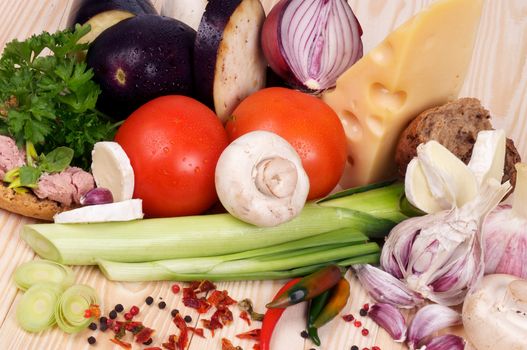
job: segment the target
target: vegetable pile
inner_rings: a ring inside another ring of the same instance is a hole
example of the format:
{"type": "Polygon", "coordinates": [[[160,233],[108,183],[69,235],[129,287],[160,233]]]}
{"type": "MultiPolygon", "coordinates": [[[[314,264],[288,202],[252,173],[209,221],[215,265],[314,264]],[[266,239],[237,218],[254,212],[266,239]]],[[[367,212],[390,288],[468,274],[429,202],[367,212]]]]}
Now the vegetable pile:
{"type": "MultiPolygon", "coordinates": [[[[192,282],[183,292],[183,304],[201,314],[214,311],[201,328],[190,327],[178,311],[171,315],[179,335],[171,334],[163,345],[167,349],[185,349],[191,334],[203,336],[204,328],[212,332],[234,321],[229,306],[236,304],[226,291],[215,290],[214,281],[293,278],[268,305],[261,329],[253,329],[237,337],[257,341],[256,349],[269,350],[272,332],[286,306],[309,301],[305,335],[318,347],[322,342],[317,331],[343,311],[350,297],[350,282],[342,276],[349,265],[376,304],[366,304],[360,313],[384,328],[396,342],[406,342],[411,349],[464,349],[465,341],[456,335],[436,335],[439,330],[465,322],[469,335],[477,333],[473,316],[481,321],[490,310],[477,299],[487,299],[492,277],[476,292],[484,273],[512,273],[520,278],[505,277],[496,292],[507,300],[496,304],[508,321],[522,331],[525,319],[526,279],[527,239],[524,228],[527,212],[521,204],[527,195],[527,166],[519,163],[514,206],[497,206],[511,189],[509,182],[502,183],[509,145],[503,130],[480,131],[477,140],[456,137],[452,144],[472,151],[468,165],[435,138],[409,148],[406,142],[395,158],[407,159],[404,184],[392,181],[335,191],[346,170],[365,163],[359,178],[386,177],[381,171],[395,159],[387,159],[386,145],[395,143],[404,119],[416,113],[414,92],[383,85],[378,81],[406,75],[394,49],[422,39],[416,28],[428,29],[424,19],[409,22],[354,70],[352,65],[362,57],[362,30],[346,0],[280,0],[266,18],[259,0],[208,0],[197,31],[179,20],[158,15],[149,0],[109,0],[99,7],[96,0],[82,0],[72,16],[72,28],[53,34],[45,33],[7,44],[0,62],[0,131],[18,162],[7,169],[0,156],[5,185],[19,192],[39,193],[43,177],[58,199],[64,182],[76,191],[68,196],[68,210],[54,215],[55,224],[26,224],[21,236],[42,259],[20,266],[13,279],[25,293],[18,306],[17,321],[26,331],[37,332],[56,324],[67,333],[78,332],[99,316],[97,295],[91,287],[76,285],[69,265],[96,265],[109,280],[133,282],[167,280],[192,282]],[[71,164],[92,169],[84,186],[74,179],[76,171],[61,179],[71,164]],[[280,85],[293,87],[266,87],[267,65],[283,80],[280,85]],[[369,151],[352,148],[365,134],[374,145],[369,151]],[[307,93],[319,93],[336,85],[338,78],[342,85],[321,99],[307,93]],[[399,309],[420,308],[409,323],[399,309]],[[463,315],[449,307],[466,301],[463,315]],[[350,81],[354,84],[348,96],[342,92],[350,81]],[[357,106],[368,111],[358,116],[357,106]],[[426,300],[438,303],[424,306],[426,300]]],[[[140,312],[136,305],[124,314],[125,321],[114,321],[122,305],[99,325],[114,328],[113,343],[128,349],[131,345],[122,339],[130,331],[138,343],[150,345],[154,331],[132,318],[140,312]]],[[[477,104],[475,99],[462,99],[433,110],[442,125],[449,125],[441,113],[477,104]]],[[[465,57],[453,60],[451,98],[458,87],[465,57]]],[[[462,0],[474,6],[467,28],[472,26],[479,13],[476,1],[462,0]]],[[[239,316],[250,324],[254,311],[250,305],[239,316]]],[[[453,2],[443,0],[446,14],[455,14],[453,2]]],[[[427,43],[434,51],[444,45],[432,37],[427,43]]],[[[228,339],[222,339],[223,349],[236,349],[228,339]]],[[[424,18],[434,18],[441,6],[431,9],[424,18]]],[[[350,313],[342,318],[348,322],[355,318],[350,313]]],[[[414,63],[416,73],[425,69],[414,63]]]]}

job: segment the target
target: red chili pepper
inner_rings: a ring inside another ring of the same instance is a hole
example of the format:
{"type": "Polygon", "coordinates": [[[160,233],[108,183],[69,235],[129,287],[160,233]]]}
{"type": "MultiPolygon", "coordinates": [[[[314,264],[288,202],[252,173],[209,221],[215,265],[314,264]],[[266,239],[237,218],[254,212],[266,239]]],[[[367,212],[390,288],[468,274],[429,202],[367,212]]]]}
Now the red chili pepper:
{"type": "MultiPolygon", "coordinates": [[[[262,325],[260,343],[260,350],[269,350],[270,348],[271,337],[275,327],[282,315],[286,308],[273,308],[267,310],[264,317],[262,325]]],[[[290,281],[283,286],[276,294],[274,299],[278,298],[282,294],[288,289],[295,284],[300,281],[300,278],[297,278],[290,281]]]]}
{"type": "Polygon", "coordinates": [[[267,308],[280,308],[296,304],[313,298],[334,287],[342,278],[341,268],[336,265],[329,265],[311,274],[304,277],[296,284],[287,290],[274,300],[266,305],[267,308]]]}

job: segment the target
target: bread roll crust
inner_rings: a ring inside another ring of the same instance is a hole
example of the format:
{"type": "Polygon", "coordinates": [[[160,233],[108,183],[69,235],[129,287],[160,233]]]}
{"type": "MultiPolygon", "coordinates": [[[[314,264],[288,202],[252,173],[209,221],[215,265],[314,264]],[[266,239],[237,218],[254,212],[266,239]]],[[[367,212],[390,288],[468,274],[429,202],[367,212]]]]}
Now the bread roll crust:
{"type": "MultiPolygon", "coordinates": [[[[416,117],[401,134],[396,151],[396,164],[399,177],[404,179],[409,162],[417,155],[417,145],[433,140],[437,141],[448,149],[466,164],[470,161],[474,144],[480,131],[493,129],[490,119],[490,112],[483,107],[477,98],[461,98],[443,105],[426,110],[416,117]]],[[[516,171],[514,165],[522,160],[512,140],[507,138],[506,156],[503,182],[510,180],[514,187],[516,179],[516,171]]]]}
{"type": "Polygon", "coordinates": [[[24,216],[47,221],[53,221],[53,216],[57,213],[70,209],[62,206],[57,202],[46,199],[40,199],[30,192],[24,193],[18,193],[2,184],[0,184],[0,208],[24,216]]]}

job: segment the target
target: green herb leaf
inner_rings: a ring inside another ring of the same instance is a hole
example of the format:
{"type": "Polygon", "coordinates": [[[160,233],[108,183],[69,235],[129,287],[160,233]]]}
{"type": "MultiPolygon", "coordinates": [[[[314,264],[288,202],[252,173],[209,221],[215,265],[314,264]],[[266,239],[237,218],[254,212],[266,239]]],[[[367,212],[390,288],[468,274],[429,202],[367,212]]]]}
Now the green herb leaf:
{"type": "Polygon", "coordinates": [[[43,172],[39,169],[34,167],[28,166],[22,166],[24,167],[20,167],[19,177],[20,181],[20,186],[25,187],[35,187],[42,173],[43,172]]]}
{"type": "Polygon", "coordinates": [[[44,172],[52,173],[56,172],[60,172],[66,169],[70,164],[73,158],[74,153],[72,149],[67,147],[58,147],[52,151],[44,156],[41,157],[41,162],[39,166],[40,170],[44,172]]]}
{"type": "Polygon", "coordinates": [[[96,102],[101,90],[97,84],[92,81],[93,74],[84,61],[80,61],[78,53],[88,48],[88,44],[78,44],[79,39],[91,30],[89,25],[81,26],[77,25],[74,31],[66,30],[52,34],[45,32],[34,36],[22,42],[15,40],[7,44],[0,59],[0,107],[5,111],[0,116],[0,133],[12,136],[20,147],[27,142],[33,143],[40,152],[47,153],[61,146],[70,147],[74,153],[72,162],[85,169],[89,167],[91,150],[96,142],[113,138],[116,126],[110,122],[100,113],[96,111],[96,102]]]}

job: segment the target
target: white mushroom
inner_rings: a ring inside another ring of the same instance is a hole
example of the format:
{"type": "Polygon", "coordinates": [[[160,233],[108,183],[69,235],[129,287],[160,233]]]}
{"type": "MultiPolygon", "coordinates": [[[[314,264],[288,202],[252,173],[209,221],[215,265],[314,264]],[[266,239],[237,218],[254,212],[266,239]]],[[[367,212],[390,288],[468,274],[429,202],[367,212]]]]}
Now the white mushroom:
{"type": "Polygon", "coordinates": [[[464,329],[469,339],[478,350],[502,349],[515,350],[527,350],[527,280],[510,275],[496,274],[486,276],[478,290],[468,296],[465,300],[462,313],[464,329]]]}
{"type": "Polygon", "coordinates": [[[309,180],[302,166],[301,159],[291,145],[281,137],[273,133],[265,131],[254,131],[240,137],[231,143],[224,151],[220,157],[216,166],[215,179],[216,188],[220,201],[229,213],[239,219],[258,226],[275,226],[293,219],[300,213],[305,203],[309,190],[309,180]]]}

